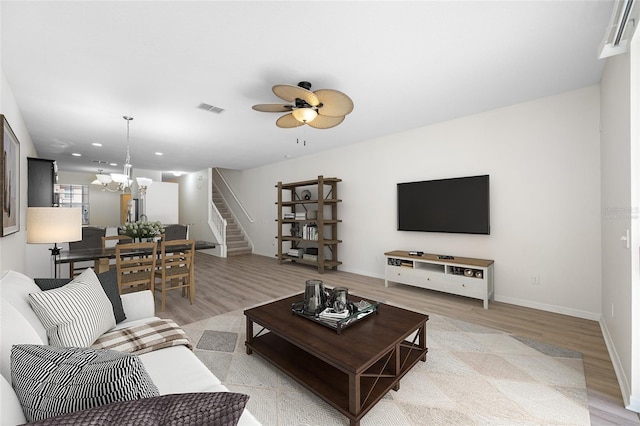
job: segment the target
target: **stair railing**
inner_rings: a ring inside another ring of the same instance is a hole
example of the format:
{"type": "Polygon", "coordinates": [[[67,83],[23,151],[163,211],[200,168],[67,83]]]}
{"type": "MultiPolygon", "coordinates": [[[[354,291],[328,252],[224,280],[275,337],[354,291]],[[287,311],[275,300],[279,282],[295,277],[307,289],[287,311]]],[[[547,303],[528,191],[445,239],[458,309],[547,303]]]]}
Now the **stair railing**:
{"type": "Polygon", "coordinates": [[[227,245],[226,241],[227,231],[227,220],[223,218],[219,211],[211,199],[209,209],[209,226],[213,233],[220,246],[221,250],[220,257],[227,257],[227,245]]]}
{"type": "MultiPolygon", "coordinates": [[[[217,174],[213,179],[214,186],[216,180],[220,181],[224,186],[225,192],[219,190],[220,195],[224,198],[228,206],[230,202],[226,199],[225,194],[229,194],[233,200],[235,205],[240,209],[250,223],[254,223],[254,219],[250,215],[244,206],[238,198],[222,174],[219,169],[215,168],[212,170],[217,174]]],[[[231,209],[234,211],[236,209],[231,209]]]]}

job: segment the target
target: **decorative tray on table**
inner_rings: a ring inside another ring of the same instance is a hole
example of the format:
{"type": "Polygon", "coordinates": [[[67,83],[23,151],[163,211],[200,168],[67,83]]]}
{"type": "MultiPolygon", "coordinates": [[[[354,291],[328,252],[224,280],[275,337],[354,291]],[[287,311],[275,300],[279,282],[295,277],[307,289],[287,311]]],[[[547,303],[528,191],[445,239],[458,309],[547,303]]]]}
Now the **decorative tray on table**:
{"type": "Polygon", "coordinates": [[[372,314],[377,313],[380,302],[372,302],[364,300],[358,302],[350,302],[348,310],[343,313],[336,313],[333,309],[327,308],[317,315],[309,314],[304,312],[304,301],[297,302],[292,304],[292,313],[303,317],[322,325],[337,331],[337,334],[341,334],[342,330],[366,318],[372,314]]]}

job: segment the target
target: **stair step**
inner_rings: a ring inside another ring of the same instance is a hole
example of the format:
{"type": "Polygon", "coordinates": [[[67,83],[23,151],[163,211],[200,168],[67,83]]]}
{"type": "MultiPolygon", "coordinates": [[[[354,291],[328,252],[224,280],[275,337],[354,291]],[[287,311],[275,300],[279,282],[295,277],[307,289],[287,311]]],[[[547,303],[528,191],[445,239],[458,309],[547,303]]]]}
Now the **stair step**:
{"type": "Polygon", "coordinates": [[[244,249],[228,249],[227,252],[227,257],[229,257],[245,255],[251,254],[251,250],[248,248],[244,249]]]}

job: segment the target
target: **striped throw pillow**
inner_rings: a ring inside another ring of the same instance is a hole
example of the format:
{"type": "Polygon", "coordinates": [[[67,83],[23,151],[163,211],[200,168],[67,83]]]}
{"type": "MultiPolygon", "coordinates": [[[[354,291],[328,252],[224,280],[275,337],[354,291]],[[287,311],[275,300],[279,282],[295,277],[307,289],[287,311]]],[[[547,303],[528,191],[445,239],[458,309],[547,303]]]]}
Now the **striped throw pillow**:
{"type": "Polygon", "coordinates": [[[87,269],[72,281],[60,288],[29,294],[29,300],[32,308],[45,328],[50,345],[65,347],[89,347],[104,333],[114,327],[116,323],[111,303],[92,269],[87,269]]]}
{"type": "Polygon", "coordinates": [[[11,352],[11,378],[13,387],[23,410],[26,419],[30,422],[121,401],[130,401],[159,395],[158,389],[152,381],[141,361],[135,355],[113,351],[84,348],[62,348],[49,345],[13,345],[11,352]]]}

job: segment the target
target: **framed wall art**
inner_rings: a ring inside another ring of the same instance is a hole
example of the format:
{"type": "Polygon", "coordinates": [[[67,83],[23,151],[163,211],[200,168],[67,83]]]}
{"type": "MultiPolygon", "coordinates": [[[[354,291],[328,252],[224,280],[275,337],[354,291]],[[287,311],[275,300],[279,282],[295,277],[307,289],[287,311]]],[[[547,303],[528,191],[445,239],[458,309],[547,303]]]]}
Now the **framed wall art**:
{"type": "Polygon", "coordinates": [[[19,142],[8,123],[4,115],[0,115],[0,124],[2,127],[2,138],[0,144],[2,148],[2,155],[0,159],[0,182],[1,186],[0,197],[0,204],[2,207],[2,226],[0,229],[0,237],[14,233],[19,230],[20,222],[20,190],[19,186],[20,182],[20,149],[19,142]]]}

